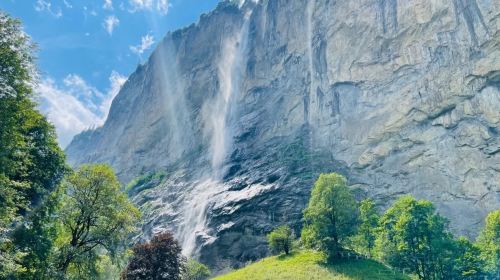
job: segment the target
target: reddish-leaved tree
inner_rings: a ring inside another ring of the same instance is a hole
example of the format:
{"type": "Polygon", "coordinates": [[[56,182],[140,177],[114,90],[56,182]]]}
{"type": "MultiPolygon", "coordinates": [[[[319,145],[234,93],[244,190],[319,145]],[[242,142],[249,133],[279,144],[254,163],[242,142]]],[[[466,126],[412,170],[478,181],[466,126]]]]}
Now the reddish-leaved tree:
{"type": "Polygon", "coordinates": [[[150,242],[139,244],[133,247],[133,254],[128,265],[122,274],[122,280],[158,280],[162,279],[175,280],[180,280],[184,269],[185,260],[181,252],[182,251],[181,247],[170,232],[166,232],[155,235],[150,242]]]}

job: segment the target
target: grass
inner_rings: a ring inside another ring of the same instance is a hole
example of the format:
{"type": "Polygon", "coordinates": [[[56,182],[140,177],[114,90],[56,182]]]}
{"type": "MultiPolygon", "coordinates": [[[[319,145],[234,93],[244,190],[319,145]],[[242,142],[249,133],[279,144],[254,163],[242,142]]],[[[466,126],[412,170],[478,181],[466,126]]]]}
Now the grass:
{"type": "Polygon", "coordinates": [[[371,260],[355,260],[345,261],[335,264],[326,264],[325,259],[323,254],[313,251],[298,251],[289,256],[276,256],[270,257],[249,265],[243,268],[215,278],[212,280],[306,280],[371,280],[380,279],[388,280],[395,279],[408,280],[411,278],[395,272],[386,266],[378,262],[371,260]]]}

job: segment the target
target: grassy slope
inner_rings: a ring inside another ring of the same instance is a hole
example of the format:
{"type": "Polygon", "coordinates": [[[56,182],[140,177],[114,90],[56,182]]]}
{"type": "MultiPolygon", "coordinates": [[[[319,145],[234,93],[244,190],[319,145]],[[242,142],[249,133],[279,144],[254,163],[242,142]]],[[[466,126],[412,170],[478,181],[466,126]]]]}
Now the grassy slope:
{"type": "Polygon", "coordinates": [[[315,279],[320,280],[341,280],[382,279],[386,280],[395,279],[410,279],[410,278],[394,272],[387,267],[375,261],[367,260],[348,261],[333,265],[326,265],[322,254],[312,251],[303,251],[295,253],[291,256],[276,256],[267,258],[236,271],[214,278],[214,280],[264,280],[268,279],[277,280],[310,280],[315,279]]]}

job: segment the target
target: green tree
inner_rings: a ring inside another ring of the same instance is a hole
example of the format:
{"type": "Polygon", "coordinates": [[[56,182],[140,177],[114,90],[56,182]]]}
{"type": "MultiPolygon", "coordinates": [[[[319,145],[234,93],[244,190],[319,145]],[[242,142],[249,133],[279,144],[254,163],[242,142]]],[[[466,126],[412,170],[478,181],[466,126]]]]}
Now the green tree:
{"type": "Polygon", "coordinates": [[[302,238],[305,245],[311,247],[318,248],[326,253],[330,261],[340,257],[340,252],[345,241],[356,232],[358,220],[358,208],[357,203],[352,194],[347,186],[347,181],[343,176],[333,173],[331,174],[321,174],[313,187],[308,206],[304,211],[304,216],[305,224],[302,233],[302,238]]]}
{"type": "Polygon", "coordinates": [[[31,259],[33,263],[40,263],[51,246],[39,246],[43,242],[27,243],[16,243],[12,238],[12,231],[20,226],[29,225],[31,231],[38,234],[46,232],[40,219],[44,219],[51,208],[40,206],[50,192],[54,190],[66,171],[64,155],[57,143],[53,127],[47,121],[43,115],[38,112],[34,101],[33,86],[37,78],[33,55],[34,45],[29,38],[22,30],[20,21],[12,18],[5,13],[0,11],[0,189],[0,278],[6,277],[19,270],[33,270],[33,267],[22,267],[30,264],[24,257],[31,259]],[[41,259],[35,260],[34,250],[41,259]]]}
{"type": "Polygon", "coordinates": [[[417,200],[410,195],[402,197],[395,202],[393,206],[386,211],[380,220],[380,228],[377,243],[378,251],[382,259],[393,266],[416,274],[419,279],[443,279],[448,272],[448,268],[453,255],[453,247],[452,236],[447,230],[447,220],[435,213],[435,209],[431,202],[424,200],[417,200]]]}
{"type": "Polygon", "coordinates": [[[374,205],[373,201],[370,199],[366,199],[360,202],[359,210],[360,214],[358,232],[353,238],[353,244],[356,250],[371,257],[375,246],[376,235],[376,231],[378,227],[379,220],[379,216],[374,205]]]}
{"type": "Polygon", "coordinates": [[[58,199],[60,194],[59,187],[58,191],[54,191],[50,195],[30,216],[28,220],[15,229],[12,235],[13,242],[23,255],[19,262],[22,267],[16,274],[15,278],[22,279],[50,279],[50,276],[54,274],[53,267],[51,260],[51,255],[58,232],[56,223],[54,223],[54,214],[57,208],[58,199]]]}
{"type": "Polygon", "coordinates": [[[464,237],[459,237],[455,242],[455,248],[453,261],[451,263],[453,264],[447,269],[453,269],[449,275],[448,279],[485,279],[481,276],[483,276],[484,262],[480,256],[480,250],[475,244],[471,243],[468,239],[464,237]]]}
{"type": "Polygon", "coordinates": [[[292,231],[290,227],[286,225],[283,225],[278,227],[268,234],[267,237],[270,249],[274,252],[279,253],[284,252],[287,256],[291,252],[293,239],[293,235],[292,231]]]}
{"type": "Polygon", "coordinates": [[[485,263],[485,269],[488,274],[494,279],[500,279],[500,210],[495,210],[488,214],[485,220],[485,225],[483,229],[480,233],[477,239],[477,244],[480,249],[481,253],[481,257],[485,263]]]}
{"type": "Polygon", "coordinates": [[[183,275],[182,279],[185,280],[205,280],[209,278],[211,274],[211,272],[208,267],[201,263],[196,261],[197,260],[189,259],[186,265],[184,277],[183,275]]]}
{"type": "Polygon", "coordinates": [[[103,256],[108,256],[115,260],[125,251],[127,238],[134,230],[134,226],[139,217],[139,211],[130,203],[125,195],[120,190],[120,184],[110,166],[100,165],[84,165],[65,179],[63,183],[64,193],[60,200],[60,210],[58,211],[59,233],[56,241],[57,247],[56,257],[57,261],[57,268],[61,274],[74,275],[79,278],[90,278],[98,273],[98,265],[103,256]]]}

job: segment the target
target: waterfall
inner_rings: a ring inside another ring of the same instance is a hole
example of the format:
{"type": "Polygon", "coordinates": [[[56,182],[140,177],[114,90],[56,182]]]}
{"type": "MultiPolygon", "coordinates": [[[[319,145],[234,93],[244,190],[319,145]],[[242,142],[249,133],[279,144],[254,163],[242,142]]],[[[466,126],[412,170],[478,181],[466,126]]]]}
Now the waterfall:
{"type": "Polygon", "coordinates": [[[232,104],[239,94],[241,84],[246,68],[247,46],[249,22],[252,10],[245,13],[242,27],[232,36],[223,41],[220,59],[218,65],[219,91],[216,97],[207,101],[204,105],[202,112],[205,123],[205,133],[210,140],[209,150],[210,154],[211,166],[209,174],[199,182],[195,184],[190,192],[189,200],[185,202],[183,212],[184,216],[182,224],[179,228],[178,235],[182,241],[183,252],[186,256],[191,257],[197,255],[197,248],[198,238],[202,238],[203,242],[209,242],[211,238],[207,230],[206,223],[207,209],[218,200],[217,195],[225,191],[226,187],[222,181],[224,162],[232,146],[230,126],[228,124],[228,120],[232,108],[232,104]]]}
{"type": "Polygon", "coordinates": [[[197,182],[190,193],[189,200],[185,202],[182,212],[183,216],[183,220],[177,234],[182,242],[181,243],[184,256],[192,257],[197,254],[196,246],[198,237],[202,237],[206,241],[210,238],[206,231],[206,211],[211,198],[219,193],[223,190],[218,182],[210,178],[209,178],[201,182],[197,182]]]}
{"type": "Polygon", "coordinates": [[[314,63],[313,58],[314,54],[313,39],[313,33],[314,27],[313,18],[315,6],[315,0],[309,0],[307,6],[306,10],[307,16],[307,46],[308,64],[309,62],[308,68],[310,76],[309,97],[309,104],[307,104],[308,108],[309,108],[308,113],[308,122],[311,123],[311,111],[312,105],[317,104],[316,95],[314,91],[316,82],[315,79],[314,63]]]}

